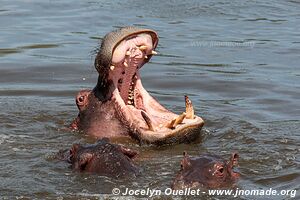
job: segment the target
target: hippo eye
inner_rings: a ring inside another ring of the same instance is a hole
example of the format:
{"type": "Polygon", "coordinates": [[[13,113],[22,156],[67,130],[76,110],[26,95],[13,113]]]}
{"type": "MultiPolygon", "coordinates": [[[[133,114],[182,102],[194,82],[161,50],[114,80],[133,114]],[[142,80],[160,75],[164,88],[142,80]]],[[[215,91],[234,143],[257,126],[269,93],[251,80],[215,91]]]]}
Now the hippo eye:
{"type": "Polygon", "coordinates": [[[84,97],[82,96],[80,96],[78,100],[80,101],[78,102],[83,102],[84,101],[84,97]]]}

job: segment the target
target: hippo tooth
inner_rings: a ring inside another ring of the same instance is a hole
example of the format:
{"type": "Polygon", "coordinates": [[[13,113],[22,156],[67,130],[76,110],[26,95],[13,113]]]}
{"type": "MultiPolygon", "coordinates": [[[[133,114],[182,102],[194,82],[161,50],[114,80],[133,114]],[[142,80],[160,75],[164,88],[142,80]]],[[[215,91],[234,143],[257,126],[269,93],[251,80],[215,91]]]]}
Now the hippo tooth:
{"type": "Polygon", "coordinates": [[[114,65],[111,65],[110,68],[112,71],[116,68],[115,67],[114,65]]]}
{"type": "Polygon", "coordinates": [[[147,46],[145,45],[143,45],[138,48],[142,51],[143,51],[147,49],[147,46]]]}
{"type": "Polygon", "coordinates": [[[173,126],[176,120],[176,118],[172,119],[166,126],[166,127],[172,129],[170,128],[174,128],[174,126],[173,126]]]}
{"type": "Polygon", "coordinates": [[[172,119],[171,122],[169,122],[166,126],[166,127],[171,129],[176,127],[178,124],[182,123],[182,122],[186,116],[186,113],[184,112],[176,118],[172,119]]]}
{"type": "Polygon", "coordinates": [[[186,114],[184,111],[182,114],[177,117],[173,125],[175,129],[175,127],[179,124],[182,123],[186,116],[186,114]]]}
{"type": "Polygon", "coordinates": [[[124,55],[128,56],[132,54],[131,53],[130,51],[126,51],[126,54],[124,55]]]}
{"type": "Polygon", "coordinates": [[[148,59],[148,56],[146,55],[143,57],[146,59],[148,59]]]}
{"type": "Polygon", "coordinates": [[[152,50],[151,54],[156,55],[158,54],[156,51],[152,50]]]}
{"type": "Polygon", "coordinates": [[[128,67],[128,64],[125,62],[123,63],[125,67],[128,67]]]}
{"type": "Polygon", "coordinates": [[[189,96],[185,96],[185,100],[186,112],[186,118],[189,119],[194,119],[194,110],[191,100],[187,97],[189,96]]]}
{"type": "Polygon", "coordinates": [[[148,115],[147,115],[145,111],[142,110],[141,113],[142,116],[148,126],[149,130],[154,131],[154,126],[153,128],[152,122],[148,115]]]}

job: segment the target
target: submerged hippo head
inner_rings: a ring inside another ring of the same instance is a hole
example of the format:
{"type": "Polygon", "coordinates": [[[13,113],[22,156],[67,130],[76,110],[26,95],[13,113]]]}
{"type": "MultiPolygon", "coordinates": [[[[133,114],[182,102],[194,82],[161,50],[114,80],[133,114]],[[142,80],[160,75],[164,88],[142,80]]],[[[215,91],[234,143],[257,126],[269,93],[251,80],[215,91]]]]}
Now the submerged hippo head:
{"type": "Polygon", "coordinates": [[[239,155],[233,152],[228,162],[219,156],[215,155],[210,155],[206,154],[199,157],[194,158],[190,158],[185,152],[184,157],[181,163],[181,169],[174,181],[172,186],[174,189],[185,188],[220,188],[229,186],[233,184],[239,177],[239,173],[233,171],[233,168],[238,165],[238,161],[239,155]]]}
{"type": "Polygon", "coordinates": [[[161,144],[190,141],[196,137],[204,123],[202,119],[194,114],[193,105],[186,95],[185,97],[186,107],[186,111],[178,115],[166,109],[160,104],[147,92],[142,83],[139,69],[150,60],[151,56],[156,54],[155,49],[158,43],[158,35],[152,30],[133,27],[125,27],[107,34],[104,38],[95,60],[95,67],[99,74],[98,82],[95,88],[91,91],[86,90],[82,91],[77,95],[76,102],[79,109],[79,114],[76,120],[73,122],[72,127],[99,138],[104,137],[112,137],[120,135],[129,135],[142,142],[161,144]]]}
{"type": "Polygon", "coordinates": [[[69,153],[69,161],[72,165],[72,168],[81,172],[98,173],[96,174],[104,175],[112,177],[118,177],[123,176],[129,174],[136,174],[138,171],[137,167],[133,164],[132,159],[138,153],[134,151],[121,146],[109,143],[107,139],[100,139],[96,144],[92,145],[81,146],[80,144],[74,144],[71,149],[69,153]]]}

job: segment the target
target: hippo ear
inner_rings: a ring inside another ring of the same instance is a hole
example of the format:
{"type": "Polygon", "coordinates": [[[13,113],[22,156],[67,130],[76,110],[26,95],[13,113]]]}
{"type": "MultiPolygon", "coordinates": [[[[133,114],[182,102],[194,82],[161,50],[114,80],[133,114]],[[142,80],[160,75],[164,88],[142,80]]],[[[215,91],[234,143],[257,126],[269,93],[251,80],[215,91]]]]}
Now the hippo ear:
{"type": "Polygon", "coordinates": [[[75,153],[76,153],[81,146],[82,145],[76,143],[74,144],[73,144],[71,149],[70,152],[75,153]]]}
{"type": "Polygon", "coordinates": [[[82,146],[79,144],[73,144],[69,152],[69,157],[67,161],[71,163],[73,162],[74,158],[78,151],[78,149],[82,146]]]}
{"type": "Polygon", "coordinates": [[[120,146],[120,149],[123,154],[127,156],[131,159],[135,158],[138,154],[138,152],[134,150],[127,148],[126,148],[122,146],[120,146]]]}
{"type": "Polygon", "coordinates": [[[238,166],[238,162],[239,156],[237,153],[232,153],[231,158],[230,156],[229,164],[231,167],[238,166]]]}
{"type": "Polygon", "coordinates": [[[91,160],[93,156],[93,154],[91,153],[85,152],[87,153],[84,153],[80,156],[79,161],[79,166],[78,166],[81,171],[85,170],[86,167],[91,160]]]}
{"type": "Polygon", "coordinates": [[[183,170],[189,168],[191,166],[191,162],[189,161],[191,161],[189,156],[188,155],[186,151],[183,152],[184,157],[181,162],[181,169],[183,170]]]}
{"type": "Polygon", "coordinates": [[[98,139],[96,143],[99,144],[104,145],[108,143],[110,143],[110,139],[106,137],[98,139]]]}
{"type": "MultiPolygon", "coordinates": [[[[102,141],[108,143],[110,142],[110,139],[107,137],[103,137],[105,138],[99,139],[102,141]]],[[[98,141],[99,141],[99,140],[98,139],[98,141]]]]}

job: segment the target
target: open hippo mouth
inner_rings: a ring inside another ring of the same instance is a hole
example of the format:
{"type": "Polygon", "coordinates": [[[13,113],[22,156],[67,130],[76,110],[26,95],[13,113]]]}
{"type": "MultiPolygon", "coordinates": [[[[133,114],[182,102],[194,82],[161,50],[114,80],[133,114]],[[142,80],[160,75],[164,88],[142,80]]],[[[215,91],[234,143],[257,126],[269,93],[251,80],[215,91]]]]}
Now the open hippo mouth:
{"type": "MultiPolygon", "coordinates": [[[[112,124],[114,119],[110,118],[108,114],[104,116],[91,118],[86,115],[95,115],[96,112],[109,113],[107,110],[114,110],[114,118],[118,119],[117,123],[125,127],[128,134],[142,142],[161,144],[187,142],[195,139],[199,134],[204,122],[200,117],[196,116],[191,102],[187,96],[185,98],[186,110],[182,114],[178,115],[166,109],[149,94],[143,86],[139,70],[144,64],[148,62],[153,55],[158,54],[155,50],[158,42],[158,37],[156,33],[149,29],[144,29],[133,27],[125,27],[109,33],[104,38],[95,60],[95,66],[99,74],[98,83],[92,92],[102,103],[97,112],[95,108],[99,107],[97,103],[89,106],[95,111],[89,111],[88,113],[80,112],[78,121],[79,127],[84,127],[81,121],[89,121],[84,124],[91,124],[91,121],[99,120],[112,119],[106,121],[106,124],[112,124]]],[[[107,129],[101,131],[108,132],[108,129],[114,129],[99,123],[101,127],[98,129],[107,129]]],[[[79,96],[78,101],[84,101],[79,98],[83,97],[79,96]]]]}

